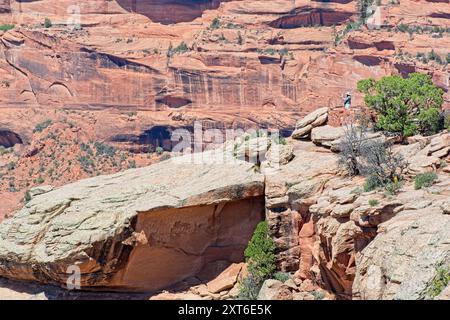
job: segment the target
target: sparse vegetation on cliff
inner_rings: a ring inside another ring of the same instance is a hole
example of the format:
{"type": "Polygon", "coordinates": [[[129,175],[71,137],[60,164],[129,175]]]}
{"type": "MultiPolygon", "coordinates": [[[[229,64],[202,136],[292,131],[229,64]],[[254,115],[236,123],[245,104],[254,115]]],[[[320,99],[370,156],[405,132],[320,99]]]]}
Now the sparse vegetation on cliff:
{"type": "Polygon", "coordinates": [[[373,141],[369,141],[363,144],[361,149],[362,161],[360,164],[360,172],[367,177],[364,187],[364,191],[370,191],[380,187],[384,187],[388,193],[393,194],[397,192],[401,186],[401,182],[403,173],[407,166],[407,163],[402,156],[396,153],[392,149],[392,145],[379,141],[375,140],[373,141]]]}
{"type": "Polygon", "coordinates": [[[36,125],[33,131],[34,132],[41,132],[52,124],[52,120],[50,119],[48,119],[36,125]]]}
{"type": "Polygon", "coordinates": [[[221,27],[221,23],[219,18],[215,17],[217,18],[214,18],[209,27],[210,30],[215,30],[220,28],[221,27]]]}
{"type": "Polygon", "coordinates": [[[171,57],[176,54],[181,54],[185,53],[189,51],[189,49],[187,45],[183,40],[177,47],[173,48],[172,44],[169,46],[167,54],[168,57],[171,57]]]}
{"type": "Polygon", "coordinates": [[[367,177],[364,186],[364,191],[366,192],[374,190],[378,188],[385,188],[388,193],[392,194],[396,193],[401,186],[402,175],[407,165],[402,156],[393,152],[391,144],[384,141],[384,139],[368,139],[367,130],[365,126],[359,125],[359,126],[352,122],[347,127],[340,144],[340,152],[338,160],[338,164],[345,169],[350,176],[356,176],[361,174],[367,177]]]}
{"type": "Polygon", "coordinates": [[[437,268],[437,273],[430,285],[428,289],[426,294],[428,298],[432,299],[438,296],[446,287],[450,282],[450,269],[441,266],[437,268]]]}
{"type": "Polygon", "coordinates": [[[15,25],[9,24],[4,24],[0,25],[0,31],[6,31],[11,30],[15,28],[15,25]]]}
{"type": "Polygon", "coordinates": [[[436,173],[434,172],[429,172],[421,174],[420,174],[415,177],[414,179],[415,189],[421,189],[424,187],[430,187],[434,182],[438,178],[436,173]]]}
{"type": "Polygon", "coordinates": [[[53,26],[53,25],[52,21],[48,18],[45,18],[44,22],[44,26],[45,28],[49,28],[53,26]]]}
{"type": "Polygon", "coordinates": [[[272,276],[276,270],[274,249],[275,251],[275,243],[269,234],[268,223],[265,221],[258,224],[252,237],[244,254],[248,265],[248,275],[241,283],[239,299],[249,300],[256,299],[256,298],[264,281],[272,276]]]}
{"type": "Polygon", "coordinates": [[[364,22],[365,22],[367,18],[369,18],[373,13],[370,8],[373,4],[376,1],[372,0],[358,0],[357,3],[357,8],[359,15],[360,20],[364,22]]]}

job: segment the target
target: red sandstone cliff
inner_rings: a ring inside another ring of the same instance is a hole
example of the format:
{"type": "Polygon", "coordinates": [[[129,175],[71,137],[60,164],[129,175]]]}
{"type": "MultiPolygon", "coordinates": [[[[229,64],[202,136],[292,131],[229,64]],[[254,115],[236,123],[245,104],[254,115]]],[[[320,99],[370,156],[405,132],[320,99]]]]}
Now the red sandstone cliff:
{"type": "MultiPolygon", "coordinates": [[[[33,130],[37,124],[49,119],[59,119],[68,115],[83,132],[89,132],[89,140],[101,141],[134,151],[146,151],[145,144],[165,144],[173,128],[182,127],[192,129],[193,120],[203,120],[207,126],[226,127],[268,126],[291,130],[300,115],[323,106],[334,107],[340,105],[344,91],[353,91],[357,105],[362,102],[355,89],[357,80],[368,77],[378,78],[388,74],[406,74],[413,71],[429,72],[437,84],[446,90],[445,107],[450,104],[448,65],[434,61],[419,61],[417,54],[429,54],[432,49],[445,61],[450,43],[448,34],[450,9],[447,1],[406,0],[396,4],[391,1],[381,1],[380,14],[375,21],[381,28],[372,30],[365,27],[347,32],[349,24],[358,20],[357,1],[256,0],[234,1],[99,0],[77,1],[4,1],[0,2],[0,22],[15,24],[15,29],[6,32],[0,31],[0,143],[7,148],[18,143],[32,145],[38,142],[33,130]],[[54,24],[49,29],[43,26],[46,17],[54,24]],[[79,22],[81,27],[73,29],[66,23],[79,22]]],[[[26,182],[19,188],[21,194],[9,193],[9,182],[3,180],[1,189],[17,201],[38,176],[27,177],[29,161],[19,161],[20,173],[12,172],[26,182]]],[[[11,159],[1,158],[3,168],[11,159]]]]}

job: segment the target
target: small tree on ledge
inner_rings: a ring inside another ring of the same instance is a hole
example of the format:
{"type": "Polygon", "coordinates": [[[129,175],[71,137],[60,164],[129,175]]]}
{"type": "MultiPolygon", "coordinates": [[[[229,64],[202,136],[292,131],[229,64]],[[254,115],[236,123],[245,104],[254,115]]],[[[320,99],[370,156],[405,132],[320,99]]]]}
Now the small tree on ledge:
{"type": "Polygon", "coordinates": [[[418,73],[412,73],[406,78],[402,78],[398,76],[387,76],[378,81],[371,79],[362,80],[358,82],[358,90],[366,95],[364,99],[367,106],[377,112],[378,118],[376,124],[377,129],[390,132],[399,133],[404,137],[410,136],[418,133],[425,134],[434,134],[443,128],[439,125],[440,119],[435,115],[440,113],[443,102],[443,90],[434,85],[430,76],[418,73]]]}

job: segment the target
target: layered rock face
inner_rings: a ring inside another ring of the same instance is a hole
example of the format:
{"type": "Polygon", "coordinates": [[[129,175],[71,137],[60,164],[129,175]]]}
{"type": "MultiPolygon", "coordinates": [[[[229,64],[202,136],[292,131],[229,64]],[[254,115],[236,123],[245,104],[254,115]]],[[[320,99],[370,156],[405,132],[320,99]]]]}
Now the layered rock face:
{"type": "MultiPolygon", "coordinates": [[[[156,295],[152,299],[233,299],[237,297],[240,281],[247,274],[242,263],[243,252],[257,222],[265,217],[275,243],[278,270],[291,274],[291,279],[284,282],[269,280],[264,283],[260,298],[298,300],[323,299],[425,299],[439,268],[449,264],[448,223],[450,184],[448,165],[448,131],[432,137],[411,137],[408,145],[398,145],[394,150],[410,160],[404,184],[396,195],[389,195],[381,190],[363,192],[363,177],[348,178],[337,165],[337,155],[325,145],[308,141],[289,140],[284,144],[271,144],[260,166],[262,174],[252,164],[235,159],[234,151],[239,151],[245,146],[257,146],[265,137],[242,139],[224,145],[234,162],[227,164],[222,152],[210,151],[195,155],[206,161],[202,165],[188,160],[188,156],[173,159],[148,167],[85,180],[57,189],[43,187],[31,190],[31,200],[23,209],[0,225],[0,275],[14,279],[28,280],[64,285],[70,274],[68,267],[80,267],[82,290],[158,291],[178,284],[177,289],[156,295]],[[410,180],[411,175],[432,170],[438,171],[438,178],[432,186],[416,191],[410,180]]],[[[245,157],[252,158],[252,153],[245,152],[245,157]]]]}
{"type": "Polygon", "coordinates": [[[182,164],[170,160],[150,167],[128,171],[110,176],[104,176],[81,181],[35,197],[11,219],[6,220],[0,227],[0,274],[6,277],[64,285],[68,277],[68,268],[75,265],[81,269],[81,286],[86,289],[97,287],[110,290],[149,291],[165,288],[186,278],[205,275],[214,276],[209,270],[223,271],[213,266],[218,264],[224,267],[234,262],[242,262],[244,250],[257,223],[262,219],[264,204],[263,194],[264,186],[262,175],[254,172],[251,165],[240,161],[230,166],[209,164],[200,165],[182,164]]]}
{"type": "MultiPolygon", "coordinates": [[[[255,124],[293,129],[299,115],[323,106],[332,107],[340,106],[342,93],[354,89],[361,78],[382,76],[393,73],[404,74],[415,70],[431,73],[438,86],[446,87],[448,78],[442,66],[436,63],[422,64],[412,58],[426,45],[444,56],[449,45],[446,31],[440,38],[426,32],[409,39],[406,33],[392,30],[401,17],[408,16],[408,23],[431,27],[448,27],[447,10],[442,4],[420,1],[420,10],[412,10],[419,5],[414,0],[400,5],[380,5],[384,26],[379,30],[355,31],[344,35],[339,44],[334,43],[345,25],[357,19],[356,1],[330,3],[280,0],[275,2],[259,1],[84,1],[81,5],[76,1],[59,1],[57,5],[45,0],[23,2],[15,1],[5,2],[2,17],[16,24],[16,28],[1,35],[0,65],[4,74],[0,91],[2,115],[0,126],[20,135],[23,141],[28,141],[36,117],[26,117],[34,107],[44,116],[52,117],[48,109],[95,110],[98,123],[96,129],[99,139],[114,140],[126,136],[129,143],[156,125],[174,127],[192,126],[193,120],[206,120],[217,126],[250,126],[255,124]],[[110,125],[116,111],[122,112],[139,111],[139,116],[133,128],[122,122],[110,125]],[[52,21],[53,27],[45,29],[41,25],[46,16],[52,21]],[[24,122],[14,121],[18,114],[23,115],[24,122]],[[176,50],[183,41],[187,48],[176,50]],[[399,52],[407,52],[410,56],[403,54],[399,60],[399,52]]],[[[361,98],[355,91],[355,103],[362,103],[361,98]]]]}
{"type": "MultiPolygon", "coordinates": [[[[302,115],[322,107],[334,108],[342,105],[342,93],[352,91],[355,105],[362,104],[362,98],[355,89],[357,81],[364,78],[407,73],[416,71],[429,73],[436,84],[445,89],[445,107],[448,106],[448,74],[445,63],[448,46],[448,8],[441,3],[426,1],[403,1],[401,5],[381,0],[374,28],[349,29],[349,24],[358,20],[357,1],[294,1],[288,0],[266,1],[261,0],[229,1],[210,0],[186,1],[145,0],[137,1],[116,0],[58,1],[0,1],[0,18],[3,24],[14,24],[15,28],[6,32],[0,31],[0,146],[48,145],[43,137],[33,133],[36,126],[47,120],[57,122],[66,119],[83,134],[88,132],[89,140],[103,142],[133,153],[145,153],[159,146],[171,150],[170,136],[177,128],[193,131],[194,121],[202,121],[204,128],[237,128],[262,127],[279,128],[284,136],[289,135],[302,115]],[[432,47],[442,62],[418,59],[431,53],[432,47]],[[52,22],[51,28],[44,28],[45,17],[52,22]]],[[[9,199],[0,216],[10,214],[17,208],[27,188],[37,185],[36,167],[47,167],[42,154],[29,154],[17,152],[19,159],[0,159],[0,169],[11,162],[18,162],[11,175],[18,178],[13,188],[7,183],[0,184],[0,195],[9,199]]],[[[64,184],[92,174],[70,174],[56,163],[52,169],[64,184]]],[[[80,147],[69,148],[76,158],[86,157],[80,147]]],[[[100,168],[100,174],[111,174],[110,168],[100,168]]],[[[138,166],[150,163],[135,158],[138,166]]],[[[340,118],[336,118],[330,125],[339,125],[340,118]]],[[[42,177],[48,183],[54,183],[50,177],[42,177]]]]}
{"type": "MultiPolygon", "coordinates": [[[[322,117],[326,119],[326,110],[314,112],[300,121],[292,137],[304,139],[294,143],[295,158],[272,175],[266,175],[266,218],[276,245],[278,267],[281,271],[295,273],[294,278],[298,287],[288,295],[291,300],[302,285],[312,292],[319,286],[333,292],[340,299],[424,299],[440,265],[448,269],[448,219],[450,183],[447,165],[449,161],[449,133],[445,132],[431,137],[410,137],[410,145],[396,146],[395,150],[408,160],[407,179],[399,194],[390,196],[381,191],[363,192],[363,177],[349,179],[337,164],[337,155],[329,150],[338,144],[345,129],[337,128],[328,132],[325,123],[312,129],[311,123],[322,117]],[[409,180],[417,174],[431,171],[439,170],[439,179],[432,188],[416,191],[409,180]],[[319,136],[320,129],[330,136],[319,136]],[[306,139],[311,131],[311,142],[306,139]]],[[[277,285],[274,294],[286,295],[286,286],[277,285]]],[[[368,135],[369,139],[386,139],[378,134],[368,135]]]]}
{"type": "Polygon", "coordinates": [[[379,225],[379,235],[366,247],[357,261],[356,276],[353,288],[353,294],[355,298],[377,300],[381,299],[416,300],[427,298],[429,285],[436,275],[436,269],[450,265],[450,245],[448,241],[450,229],[450,215],[442,215],[442,209],[430,207],[414,210],[405,210],[388,222],[379,225]]]}

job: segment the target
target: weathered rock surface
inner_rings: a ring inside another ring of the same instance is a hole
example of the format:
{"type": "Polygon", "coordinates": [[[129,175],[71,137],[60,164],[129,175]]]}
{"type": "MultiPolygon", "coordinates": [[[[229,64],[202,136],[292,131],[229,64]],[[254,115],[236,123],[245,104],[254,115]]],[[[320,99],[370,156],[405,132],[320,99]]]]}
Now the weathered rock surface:
{"type": "Polygon", "coordinates": [[[132,170],[109,176],[102,176],[80,181],[35,197],[18,213],[0,225],[0,275],[12,278],[64,285],[68,277],[67,268],[74,265],[81,269],[81,284],[83,288],[107,288],[113,290],[145,291],[158,290],[200,273],[219,260],[230,263],[242,261],[244,250],[257,223],[262,219],[263,205],[264,176],[254,172],[250,163],[238,161],[232,164],[202,164],[182,163],[172,159],[153,166],[132,170]]]}
{"type": "Polygon", "coordinates": [[[332,146],[333,141],[339,140],[344,134],[345,132],[343,127],[320,126],[312,129],[311,136],[311,140],[316,144],[325,146],[330,147],[332,146]]]}
{"type": "Polygon", "coordinates": [[[282,165],[285,165],[291,161],[295,157],[294,152],[293,146],[289,143],[285,144],[281,144],[273,143],[265,155],[265,159],[269,167],[278,167],[282,165]]]}
{"type": "Polygon", "coordinates": [[[297,122],[295,131],[292,134],[292,138],[299,139],[309,135],[312,129],[316,127],[324,125],[327,121],[328,117],[328,112],[329,108],[325,107],[326,108],[320,108],[310,113],[302,119],[297,122]]]}
{"type": "MultiPolygon", "coordinates": [[[[431,48],[445,61],[449,45],[447,32],[422,32],[413,36],[393,26],[409,25],[412,29],[438,27],[445,31],[449,27],[448,8],[440,2],[423,0],[403,0],[402,4],[379,3],[382,25],[368,31],[365,27],[347,32],[346,25],[358,19],[357,1],[252,0],[236,1],[204,0],[200,1],[162,0],[133,1],[129,0],[60,0],[56,6],[52,0],[29,1],[1,0],[0,5],[1,24],[12,23],[16,28],[6,32],[0,31],[0,69],[2,73],[0,84],[0,145],[7,147],[20,144],[33,146],[11,175],[18,181],[13,189],[6,183],[0,184],[0,196],[7,198],[0,210],[0,217],[15,211],[28,187],[36,185],[37,174],[29,176],[39,160],[34,154],[40,150],[39,142],[41,138],[33,133],[35,126],[48,118],[56,122],[66,115],[82,133],[91,132],[90,140],[112,143],[122,149],[146,154],[149,145],[171,149],[170,133],[179,128],[192,131],[194,121],[203,121],[206,127],[224,128],[277,127],[289,135],[301,116],[322,107],[330,108],[329,125],[340,126],[346,112],[335,110],[342,106],[342,93],[353,89],[355,107],[363,104],[362,94],[355,90],[358,80],[396,74],[404,75],[416,71],[430,74],[436,84],[443,88],[448,87],[448,72],[445,66],[435,61],[424,63],[415,58],[418,53],[429,55],[431,48]],[[52,28],[44,28],[43,21],[46,16],[53,22],[52,28]],[[70,14],[72,9],[80,14],[70,14]],[[75,120],[77,114],[84,117],[75,120]]],[[[54,171],[66,184],[85,177],[60,165],[54,171]]],[[[449,108],[450,91],[446,89],[444,107],[449,108]]],[[[101,168],[100,174],[112,173],[109,169],[101,168]]],[[[65,136],[61,141],[64,145],[69,139],[65,136]]],[[[313,128],[303,128],[305,134],[313,128]]],[[[76,154],[76,148],[66,148],[76,154]]]]}
{"type": "Polygon", "coordinates": [[[269,279],[264,282],[258,296],[258,300],[292,300],[293,298],[291,291],[287,285],[280,281],[272,279],[269,279]]]}
{"type": "MultiPolygon", "coordinates": [[[[275,241],[278,267],[281,271],[294,273],[294,280],[303,283],[314,281],[309,291],[320,286],[333,292],[341,299],[350,299],[358,294],[354,289],[356,269],[366,246],[383,234],[383,226],[388,226],[394,217],[411,210],[423,213],[438,210],[442,216],[448,211],[448,198],[450,194],[450,179],[442,163],[448,161],[445,157],[441,159],[428,155],[431,138],[421,143],[412,141],[412,145],[399,145],[394,148],[395,152],[402,154],[412,167],[416,156],[421,156],[427,163],[431,161],[437,165],[424,167],[428,171],[439,168],[438,180],[429,188],[416,191],[411,181],[405,181],[399,193],[394,196],[386,195],[383,190],[363,192],[364,177],[358,177],[351,179],[342,175],[337,165],[337,155],[329,152],[324,152],[324,148],[315,147],[311,142],[294,142],[295,158],[272,175],[266,175],[266,216],[271,234],[275,241]]],[[[381,251],[373,254],[378,259],[395,259],[395,252],[390,253],[381,251]]],[[[401,229],[395,229],[394,233],[401,239],[401,229]]],[[[415,270],[420,270],[422,265],[414,265],[415,270]]],[[[373,139],[379,139],[379,135],[374,135],[373,139]]],[[[413,246],[412,242],[404,245],[413,246]]],[[[414,178],[414,174],[406,179],[414,178]]],[[[415,217],[420,221],[420,215],[415,217]]]]}
{"type": "Polygon", "coordinates": [[[418,210],[402,212],[390,220],[380,225],[378,234],[375,238],[361,253],[356,262],[356,275],[353,287],[354,297],[360,299],[390,299],[413,300],[426,298],[427,290],[436,274],[438,266],[450,266],[450,216],[442,214],[442,209],[434,207],[418,210]]]}
{"type": "Polygon", "coordinates": [[[238,280],[238,277],[243,267],[243,264],[232,264],[214,279],[207,284],[207,288],[209,292],[214,293],[219,293],[223,291],[228,290],[234,287],[238,280]]]}

